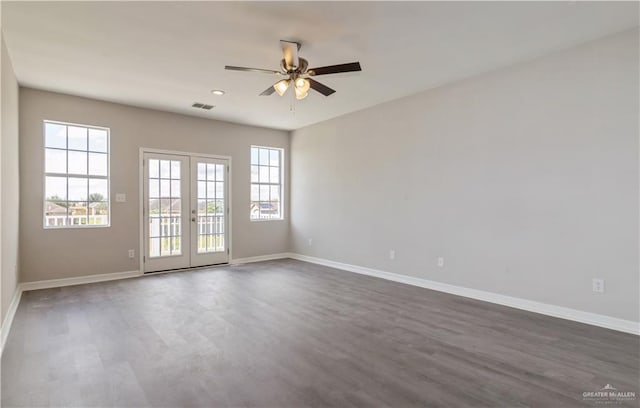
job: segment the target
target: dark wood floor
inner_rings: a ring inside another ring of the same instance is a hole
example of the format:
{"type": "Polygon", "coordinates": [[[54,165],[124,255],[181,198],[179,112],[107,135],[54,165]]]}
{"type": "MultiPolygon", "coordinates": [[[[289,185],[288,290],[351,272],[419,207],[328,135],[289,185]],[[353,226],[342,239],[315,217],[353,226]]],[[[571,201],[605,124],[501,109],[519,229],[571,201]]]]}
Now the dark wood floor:
{"type": "MultiPolygon", "coordinates": [[[[2,359],[2,406],[85,406],[320,407],[380,406],[403,407],[518,407],[522,406],[553,407],[599,405],[583,399],[583,391],[599,391],[606,383],[639,396],[639,337],[292,260],[283,260],[239,266],[176,273],[79,286],[28,292],[23,295],[2,359]]],[[[625,404],[638,406],[637,400],[625,404]]]]}

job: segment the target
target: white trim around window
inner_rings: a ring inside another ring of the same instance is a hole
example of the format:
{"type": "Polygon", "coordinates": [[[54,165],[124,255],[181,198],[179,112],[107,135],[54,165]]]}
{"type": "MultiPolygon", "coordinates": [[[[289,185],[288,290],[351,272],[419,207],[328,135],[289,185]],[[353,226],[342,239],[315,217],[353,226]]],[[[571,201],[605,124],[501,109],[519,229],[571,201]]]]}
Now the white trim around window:
{"type": "Polygon", "coordinates": [[[251,145],[250,150],[250,206],[249,215],[250,221],[279,221],[284,220],[284,200],[285,194],[284,175],[285,160],[284,153],[284,149],[275,147],[251,145]]]}
{"type": "Polygon", "coordinates": [[[111,227],[110,179],[110,128],[49,120],[44,120],[42,128],[43,136],[43,229],[78,229],[111,227]]]}

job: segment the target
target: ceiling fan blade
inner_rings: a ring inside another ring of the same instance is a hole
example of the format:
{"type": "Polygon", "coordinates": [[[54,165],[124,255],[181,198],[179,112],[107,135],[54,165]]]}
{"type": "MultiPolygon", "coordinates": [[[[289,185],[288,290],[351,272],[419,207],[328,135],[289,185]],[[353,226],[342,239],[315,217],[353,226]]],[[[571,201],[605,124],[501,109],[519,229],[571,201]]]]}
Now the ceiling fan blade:
{"type": "Polygon", "coordinates": [[[359,62],[354,62],[350,63],[329,66],[314,68],[308,70],[307,74],[316,76],[319,75],[333,74],[347,72],[361,71],[362,70],[359,62]]]}
{"type": "Polygon", "coordinates": [[[310,88],[311,88],[324,95],[324,96],[328,96],[336,92],[335,90],[321,83],[310,78],[306,79],[308,80],[310,84],[310,88]]]}
{"type": "Polygon", "coordinates": [[[299,43],[281,40],[281,45],[283,52],[285,63],[287,69],[293,69],[299,67],[299,61],[298,52],[300,45],[299,43]]]}
{"type": "Polygon", "coordinates": [[[251,68],[246,67],[230,66],[225,66],[226,71],[227,70],[239,71],[248,72],[258,72],[272,74],[279,75],[283,74],[279,71],[265,69],[251,68]]]}
{"type": "Polygon", "coordinates": [[[267,96],[272,95],[275,91],[275,90],[274,86],[270,86],[270,87],[264,90],[260,95],[261,96],[267,96]]]}

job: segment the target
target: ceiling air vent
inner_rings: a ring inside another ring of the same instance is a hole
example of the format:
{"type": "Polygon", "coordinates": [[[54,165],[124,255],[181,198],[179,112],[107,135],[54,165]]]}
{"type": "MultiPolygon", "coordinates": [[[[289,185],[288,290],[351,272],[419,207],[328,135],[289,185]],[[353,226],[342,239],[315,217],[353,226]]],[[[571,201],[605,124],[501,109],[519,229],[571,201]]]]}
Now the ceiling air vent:
{"type": "Polygon", "coordinates": [[[206,110],[210,110],[215,107],[212,105],[205,104],[196,102],[192,104],[192,107],[195,108],[206,110]]]}

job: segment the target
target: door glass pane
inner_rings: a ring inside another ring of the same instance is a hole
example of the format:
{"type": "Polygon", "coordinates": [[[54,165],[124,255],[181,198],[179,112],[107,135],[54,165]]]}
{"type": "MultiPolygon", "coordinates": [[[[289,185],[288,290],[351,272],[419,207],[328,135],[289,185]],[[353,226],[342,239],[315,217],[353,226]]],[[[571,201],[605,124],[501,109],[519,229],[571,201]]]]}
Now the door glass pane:
{"type": "Polygon", "coordinates": [[[181,190],[182,186],[180,170],[181,162],[177,160],[149,160],[148,198],[149,220],[149,257],[159,257],[182,255],[182,203],[181,190]]]}
{"type": "Polygon", "coordinates": [[[224,170],[224,165],[208,163],[197,163],[198,179],[204,181],[198,181],[196,194],[198,198],[197,237],[197,254],[225,251],[224,232],[224,170]]]}

